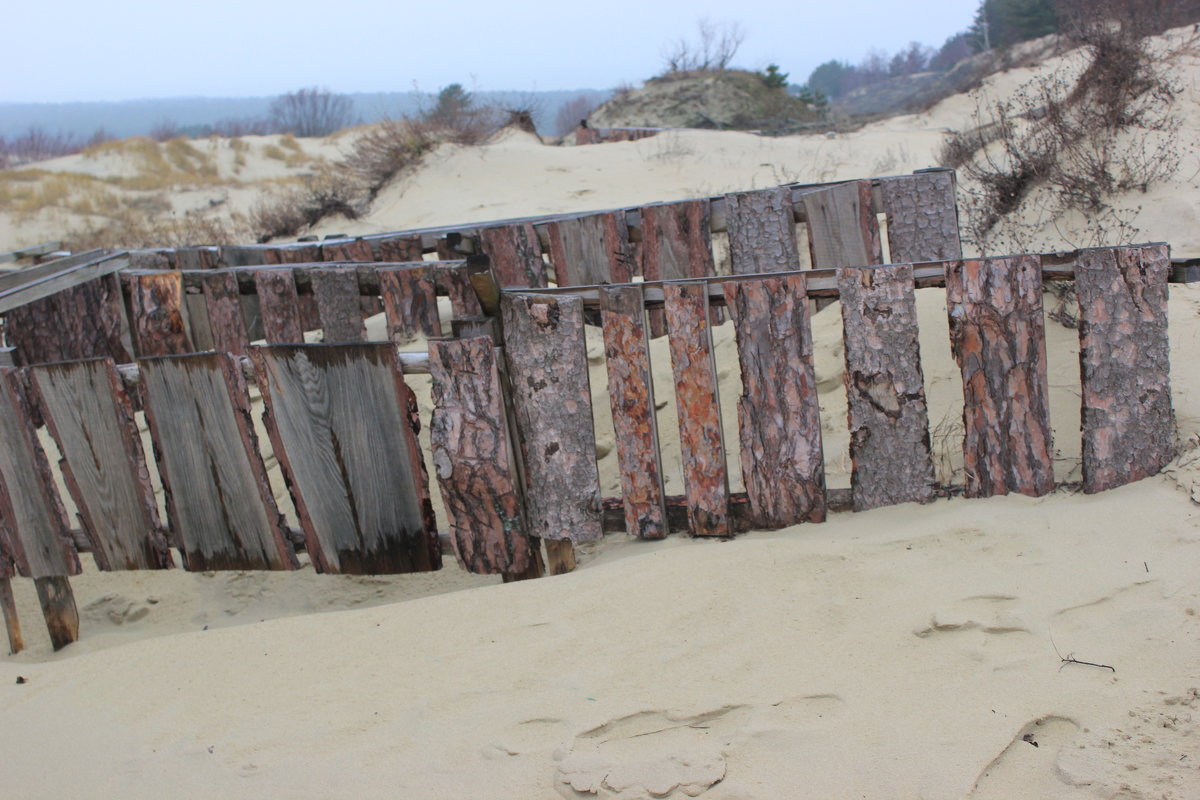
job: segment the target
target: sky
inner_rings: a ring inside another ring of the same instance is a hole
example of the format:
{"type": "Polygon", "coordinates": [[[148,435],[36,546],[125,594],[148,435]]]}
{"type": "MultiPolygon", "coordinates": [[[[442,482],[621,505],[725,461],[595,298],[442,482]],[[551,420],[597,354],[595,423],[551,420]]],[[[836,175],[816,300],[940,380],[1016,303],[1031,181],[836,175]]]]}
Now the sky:
{"type": "Polygon", "coordinates": [[[270,96],[308,86],[322,86],[338,92],[432,91],[456,81],[473,90],[609,89],[624,83],[635,85],[663,70],[662,51],[679,38],[695,39],[698,19],[739,23],[746,37],[733,64],[755,70],[774,62],[800,84],[818,64],[834,58],[857,63],[872,48],[893,52],[915,40],[935,47],[970,24],[979,0],[929,0],[913,3],[861,0],[706,2],[699,0],[504,2],[473,0],[411,2],[378,0],[206,0],[181,4],[167,0],[121,0],[111,4],[82,0],[13,3],[5,12],[5,59],[9,66],[0,82],[0,102],[75,102],[190,96],[221,97],[270,96]]]}

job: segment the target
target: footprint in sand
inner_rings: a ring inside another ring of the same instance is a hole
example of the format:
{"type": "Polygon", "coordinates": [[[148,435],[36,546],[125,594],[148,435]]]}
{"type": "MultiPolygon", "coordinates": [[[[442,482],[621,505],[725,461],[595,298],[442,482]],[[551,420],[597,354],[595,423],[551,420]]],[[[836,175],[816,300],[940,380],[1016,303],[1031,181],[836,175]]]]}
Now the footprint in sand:
{"type": "Polygon", "coordinates": [[[1019,599],[1008,595],[979,595],[961,599],[949,609],[933,613],[927,622],[913,628],[913,634],[920,639],[939,639],[948,634],[959,636],[974,631],[972,636],[963,639],[963,643],[969,647],[972,657],[980,661],[987,660],[996,664],[998,669],[1029,657],[1031,653],[1031,634],[1021,616],[1010,608],[1019,599]]]}
{"type": "Polygon", "coordinates": [[[1079,726],[1071,719],[1050,715],[1029,722],[1017,732],[1004,750],[992,760],[979,776],[969,796],[970,800],[1009,800],[1016,797],[1055,796],[1054,789],[1064,791],[1068,788],[1059,775],[1056,765],[1060,751],[1077,733],[1079,726]]]}

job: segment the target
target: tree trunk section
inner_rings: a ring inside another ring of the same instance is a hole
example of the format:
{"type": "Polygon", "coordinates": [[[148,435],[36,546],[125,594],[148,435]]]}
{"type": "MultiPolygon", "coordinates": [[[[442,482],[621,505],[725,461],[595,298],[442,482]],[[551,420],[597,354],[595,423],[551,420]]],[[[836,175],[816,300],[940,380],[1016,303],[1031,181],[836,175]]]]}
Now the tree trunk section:
{"type": "Polygon", "coordinates": [[[374,241],[379,250],[379,261],[390,263],[419,262],[423,261],[423,250],[421,236],[419,235],[399,236],[374,241]]]}
{"type": "Polygon", "coordinates": [[[132,360],[128,329],[118,275],[112,274],[78,285],[12,310],[5,315],[5,328],[10,345],[16,348],[15,361],[19,366],[100,357],[111,357],[124,364],[132,360]]]}
{"type": "Polygon", "coordinates": [[[375,257],[369,242],[360,238],[348,240],[337,240],[321,243],[321,262],[366,262],[375,261],[375,257]]]}
{"type": "Polygon", "coordinates": [[[443,266],[435,267],[435,281],[438,287],[449,297],[453,316],[458,317],[480,316],[483,312],[475,292],[468,277],[465,265],[459,264],[452,266],[443,266]]]}

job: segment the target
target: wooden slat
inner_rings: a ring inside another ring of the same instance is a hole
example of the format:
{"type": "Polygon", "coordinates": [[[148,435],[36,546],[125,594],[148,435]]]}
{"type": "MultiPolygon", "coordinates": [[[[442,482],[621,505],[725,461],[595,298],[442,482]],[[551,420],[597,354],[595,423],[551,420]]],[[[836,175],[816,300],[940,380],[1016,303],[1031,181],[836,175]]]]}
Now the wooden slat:
{"type": "Polygon", "coordinates": [[[642,292],[638,286],[604,288],[600,294],[605,345],[607,354],[607,376],[625,513],[625,530],[648,539],[664,538],[668,531],[652,377],[650,368],[647,330],[644,318],[642,292]]]}
{"type": "Polygon", "coordinates": [[[610,212],[579,217],[570,217],[550,223],[548,227],[551,260],[555,271],[556,281],[559,286],[577,286],[630,281],[637,270],[632,257],[627,226],[622,212],[610,212]]]}
{"type": "Polygon", "coordinates": [[[357,275],[353,271],[341,269],[314,269],[309,271],[325,343],[362,342],[366,337],[365,327],[359,303],[359,291],[357,275]]]}
{"type": "Polygon", "coordinates": [[[806,289],[802,272],[785,277],[725,283],[728,307],[735,326],[744,392],[737,403],[743,481],[750,501],[754,527],[777,528],[802,522],[822,522],[826,513],[824,469],[820,417],[813,360],[813,346],[806,289]]]}
{"type": "Polygon", "coordinates": [[[890,261],[897,263],[959,259],[962,255],[955,192],[955,181],[953,172],[945,171],[887,178],[879,180],[883,209],[887,216],[890,261]]]}
{"type": "Polygon", "coordinates": [[[506,356],[526,475],[526,509],[531,534],[547,540],[590,541],[601,537],[599,485],[582,305],[578,298],[504,294],[502,307],[506,356]]]}
{"type": "Polygon", "coordinates": [[[306,243],[301,245],[278,246],[269,248],[263,251],[263,264],[300,264],[317,262],[321,261],[321,247],[316,243],[306,243]]]}
{"type": "Polygon", "coordinates": [[[871,181],[855,181],[831,186],[803,194],[803,203],[806,210],[812,266],[833,268],[879,264],[883,261],[878,224],[871,206],[871,181]]]}
{"type": "Polygon", "coordinates": [[[379,262],[418,262],[423,260],[423,250],[421,236],[417,235],[401,235],[380,239],[375,239],[373,243],[379,254],[379,262]]]}
{"type": "Polygon", "coordinates": [[[109,356],[128,363],[132,358],[122,295],[117,275],[110,274],[77,285],[11,310],[5,314],[5,325],[9,341],[16,347],[16,360],[22,365],[109,356]]]}
{"type": "Polygon", "coordinates": [[[431,425],[432,458],[447,513],[458,560],[465,570],[478,574],[521,573],[531,565],[532,551],[513,474],[512,456],[506,426],[498,372],[491,338],[481,337],[462,340],[433,341],[429,344],[434,406],[431,425]]]}
{"type": "Polygon", "coordinates": [[[442,336],[437,302],[436,287],[426,268],[414,266],[407,267],[381,268],[377,271],[390,340],[397,344],[403,344],[413,341],[420,334],[430,337],[442,336]]]}
{"type": "Polygon", "coordinates": [[[485,228],[480,231],[480,239],[483,252],[489,256],[496,279],[501,287],[543,287],[547,285],[546,273],[540,242],[532,224],[526,223],[513,225],[485,228]]]}
{"type": "Polygon", "coordinates": [[[179,271],[144,273],[124,276],[129,282],[134,344],[139,357],[145,357],[189,353],[193,350],[186,326],[183,308],[183,292],[182,277],[179,271]]]}
{"type": "Polygon", "coordinates": [[[1076,291],[1079,303],[1082,379],[1083,489],[1089,493],[1110,489],[1157,473],[1175,457],[1175,439],[1169,368],[1167,281],[1171,266],[1167,246],[1082,250],[1076,264],[1076,291]]]}
{"type": "Polygon", "coordinates": [[[304,341],[303,334],[304,328],[302,324],[295,279],[291,270],[275,270],[265,269],[254,272],[254,276],[259,303],[264,339],[270,343],[299,343],[304,341]]]}
{"type": "Polygon", "coordinates": [[[801,268],[799,257],[793,208],[790,190],[781,187],[726,195],[726,220],[733,274],[743,274],[795,271],[801,268]]]}
{"type": "Polygon", "coordinates": [[[252,354],[267,410],[265,420],[278,459],[288,479],[314,567],[320,572],[351,574],[390,574],[434,570],[442,565],[424,468],[408,410],[417,403],[403,379],[395,348],[390,344],[352,345],[290,345],[254,348],[252,354]]]}
{"type": "Polygon", "coordinates": [[[857,511],[906,502],[925,502],[933,497],[934,479],[926,398],[921,364],[912,267],[905,265],[869,269],[845,268],[838,273],[844,336],[846,368],[843,375],[848,398],[853,502],[857,511]]]}
{"type": "Polygon", "coordinates": [[[78,510],[82,527],[92,545],[93,554],[101,570],[154,569],[172,566],[172,556],[160,528],[155,498],[132,407],[114,363],[105,359],[32,367],[30,374],[41,411],[62,455],[62,474],[78,510]]]}
{"type": "MultiPolygon", "coordinates": [[[[642,272],[646,280],[672,280],[715,276],[716,272],[712,251],[710,233],[709,204],[707,200],[694,200],[677,203],[642,207],[642,241],[640,247],[642,272]]],[[[651,334],[656,337],[664,333],[664,318],[661,312],[655,311],[650,314],[651,334]]],[[[719,325],[724,319],[723,311],[714,307],[710,312],[711,322],[719,325]]]]}
{"type": "Polygon", "coordinates": [[[669,341],[675,384],[685,488],[692,534],[723,536],[731,534],[728,516],[728,484],[706,287],[703,282],[684,282],[665,285],[665,310],[669,331],[669,341]]]}
{"type": "Polygon", "coordinates": [[[483,313],[476,294],[471,284],[465,264],[457,266],[437,268],[435,272],[435,283],[449,296],[453,317],[464,317],[477,316],[483,313]]]}
{"type": "Polygon", "coordinates": [[[1047,494],[1054,486],[1040,264],[1036,255],[946,263],[947,300],[952,350],[961,370],[964,387],[964,448],[965,494],[969,497],[986,497],[1014,491],[1033,496],[1047,494]]]}
{"type": "Polygon", "coordinates": [[[237,278],[234,273],[225,271],[213,271],[203,277],[207,315],[212,342],[215,349],[234,354],[242,355],[247,352],[249,340],[243,315],[237,278]]]}
{"type": "Polygon", "coordinates": [[[321,243],[321,261],[330,262],[374,261],[375,259],[370,243],[360,238],[355,239],[326,241],[321,243]]]}
{"type": "Polygon", "coordinates": [[[295,568],[296,563],[257,447],[245,381],[234,359],[224,353],[204,353],[181,357],[140,360],[140,365],[147,398],[147,414],[168,507],[171,528],[188,570],[271,570],[295,568]]]}
{"type": "Polygon", "coordinates": [[[23,576],[36,578],[74,575],[80,572],[80,564],[69,534],[65,512],[56,490],[48,461],[38,441],[21,370],[0,369],[0,533],[6,541],[5,548],[23,576]]]}
{"type": "Polygon", "coordinates": [[[193,247],[183,247],[176,249],[175,268],[182,270],[200,270],[215,269],[224,265],[220,257],[220,248],[215,246],[195,246],[193,247]]]}

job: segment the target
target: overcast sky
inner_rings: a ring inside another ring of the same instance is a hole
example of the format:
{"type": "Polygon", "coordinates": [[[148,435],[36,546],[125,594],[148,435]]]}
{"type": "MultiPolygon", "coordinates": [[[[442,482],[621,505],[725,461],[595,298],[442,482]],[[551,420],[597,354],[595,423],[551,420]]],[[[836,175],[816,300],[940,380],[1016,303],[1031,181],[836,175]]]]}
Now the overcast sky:
{"type": "Polygon", "coordinates": [[[433,90],[455,81],[478,90],[607,89],[624,82],[634,84],[661,71],[664,46],[681,37],[694,38],[698,18],[739,22],[746,36],[735,63],[754,70],[773,62],[801,83],[816,65],[833,58],[858,62],[872,47],[894,52],[913,40],[935,46],[970,24],[979,0],[927,0],[908,4],[875,0],[798,0],[727,2],[667,0],[520,3],[483,0],[414,3],[377,0],[290,0],[286,2],[230,0],[178,3],[167,0],[122,0],[109,4],[86,0],[39,0],[9,4],[4,14],[6,71],[0,86],[0,101],[53,102],[187,96],[268,96],[315,84],[341,92],[433,90]]]}

